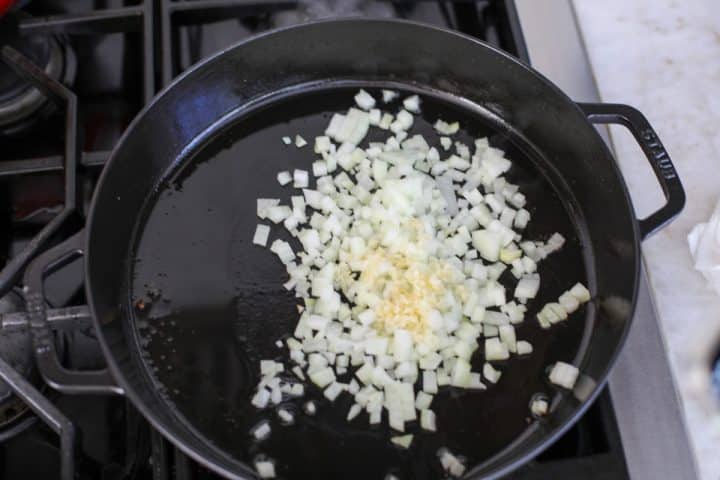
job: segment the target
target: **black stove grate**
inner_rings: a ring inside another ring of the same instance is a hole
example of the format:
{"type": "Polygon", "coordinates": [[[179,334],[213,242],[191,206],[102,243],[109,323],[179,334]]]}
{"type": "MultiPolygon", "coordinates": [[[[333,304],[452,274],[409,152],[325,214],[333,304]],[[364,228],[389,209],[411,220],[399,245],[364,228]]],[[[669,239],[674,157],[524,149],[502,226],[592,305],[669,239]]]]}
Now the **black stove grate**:
{"type": "MultiPolygon", "coordinates": [[[[0,295],[17,286],[17,280],[25,265],[48,244],[66,235],[81,218],[96,179],[112,147],[133,116],[163,87],[186,68],[218,48],[271,27],[282,13],[297,22],[307,18],[307,0],[215,0],[126,2],[115,6],[110,0],[100,10],[90,1],[59,2],[35,0],[18,13],[11,25],[21,35],[55,36],[70,46],[78,59],[77,75],[70,89],[43,76],[10,49],[2,49],[2,58],[32,83],[46,92],[63,107],[40,125],[45,132],[60,131],[60,135],[37,134],[39,130],[0,137],[0,183],[6,189],[0,196],[0,215],[6,227],[0,235],[6,260],[0,276],[0,295]],[[233,31],[223,43],[203,42],[203,36],[222,37],[229,29],[233,31]]],[[[195,479],[217,478],[193,462],[154,431],[126,400],[112,396],[90,397],[42,393],[0,358],[0,374],[43,422],[25,422],[12,438],[0,443],[0,478],[8,478],[195,479]]],[[[532,463],[507,478],[522,480],[553,478],[628,479],[621,443],[608,392],[604,392],[577,425],[532,463]]],[[[443,0],[418,2],[404,1],[384,2],[394,16],[432,22],[482,39],[530,63],[513,0],[455,1],[443,0]]],[[[82,306],[82,277],[75,273],[60,272],[46,320],[69,345],[64,360],[71,368],[98,369],[104,362],[91,330],[87,307],[82,306]]],[[[28,327],[26,313],[0,314],[0,329],[28,327]]]]}

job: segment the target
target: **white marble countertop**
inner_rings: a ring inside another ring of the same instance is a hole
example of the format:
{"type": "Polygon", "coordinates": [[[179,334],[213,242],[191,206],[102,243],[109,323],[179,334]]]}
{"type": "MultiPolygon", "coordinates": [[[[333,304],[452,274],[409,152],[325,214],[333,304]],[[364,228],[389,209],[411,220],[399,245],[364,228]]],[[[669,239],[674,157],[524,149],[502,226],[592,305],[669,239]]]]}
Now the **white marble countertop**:
{"type": "MultiPolygon", "coordinates": [[[[702,480],[720,480],[720,403],[710,392],[710,355],[720,350],[720,299],[705,283],[701,275],[693,269],[686,238],[693,226],[708,219],[720,195],[720,5],[717,0],[573,0],[602,100],[606,102],[628,103],[640,109],[648,118],[671,155],[687,194],[687,204],[683,213],[668,227],[644,242],[643,251],[651,288],[670,355],[670,359],[702,480]]],[[[636,210],[641,218],[662,204],[662,195],[646,161],[631,136],[620,129],[612,129],[611,133],[617,156],[632,195],[636,210]]]]}

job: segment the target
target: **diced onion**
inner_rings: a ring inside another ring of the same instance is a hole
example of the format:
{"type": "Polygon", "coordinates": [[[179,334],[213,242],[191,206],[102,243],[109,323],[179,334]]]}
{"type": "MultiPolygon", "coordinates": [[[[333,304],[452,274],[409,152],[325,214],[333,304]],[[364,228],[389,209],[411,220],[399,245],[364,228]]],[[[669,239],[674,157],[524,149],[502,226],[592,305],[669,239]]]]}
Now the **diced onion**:
{"type": "Polygon", "coordinates": [[[506,345],[502,343],[498,338],[489,338],[485,340],[485,358],[489,361],[505,360],[509,358],[509,351],[506,345]]]}
{"type": "Polygon", "coordinates": [[[409,448],[410,445],[413,439],[413,435],[407,434],[409,435],[396,436],[391,438],[392,443],[405,449],[409,448]]]}
{"type": "Polygon", "coordinates": [[[426,393],[421,391],[422,392],[418,392],[416,399],[414,404],[416,409],[421,410],[428,409],[432,403],[433,397],[432,395],[426,393]]]}
{"type": "Polygon", "coordinates": [[[549,380],[553,383],[569,390],[573,388],[577,380],[579,373],[578,367],[559,361],[553,366],[549,375],[549,380]]]}
{"type": "Polygon", "coordinates": [[[292,181],[292,175],[287,171],[282,171],[277,174],[277,180],[279,184],[283,186],[286,185],[292,181]]]}
{"type": "Polygon", "coordinates": [[[294,418],[293,414],[289,411],[283,408],[279,408],[281,409],[278,409],[278,416],[282,423],[286,425],[290,425],[294,422],[294,418]]]}
{"type": "Polygon", "coordinates": [[[308,187],[309,183],[309,176],[307,171],[298,169],[295,169],[293,173],[293,186],[296,188],[304,188],[308,187]]]}
{"type": "Polygon", "coordinates": [[[514,298],[524,299],[528,299],[533,298],[537,295],[540,285],[540,276],[536,274],[531,274],[521,278],[516,286],[514,294],[514,298]]]}
{"type": "MultiPolygon", "coordinates": [[[[295,250],[286,240],[275,239],[269,247],[286,267],[288,278],[283,287],[297,295],[300,316],[291,337],[286,340],[293,381],[285,380],[283,362],[261,360],[261,377],[251,402],[259,410],[304,396],[306,387],[293,379],[310,382],[331,402],[350,395],[354,400],[346,414],[347,421],[355,421],[365,409],[369,424],[381,424],[385,409],[390,429],[401,432],[418,426],[431,432],[437,429],[435,413],[430,408],[433,398],[444,387],[483,390],[500,379],[500,372],[490,363],[532,353],[532,344],[516,338],[516,326],[524,321],[530,307],[544,329],[565,319],[591,298],[588,290],[579,283],[537,312],[531,300],[537,296],[541,285],[537,262],[561,248],[566,240],[556,233],[545,242],[524,239],[522,233],[531,219],[524,193],[504,176],[513,164],[484,137],[467,143],[449,138],[460,131],[459,123],[439,120],[433,125],[441,137],[436,145],[411,131],[420,108],[420,96],[407,96],[396,115],[383,111],[370,93],[362,89],[355,97],[356,108],[332,115],[324,134],[314,138],[312,173],[316,185],[310,190],[310,173],[300,169],[278,173],[278,183],[303,190],[291,196],[291,206],[281,205],[278,199],[257,199],[257,216],[283,226],[299,243],[295,250]],[[471,371],[478,343],[484,340],[484,365],[481,373],[471,371]],[[385,137],[364,144],[371,127],[385,137]],[[513,291],[506,291],[507,280],[518,279],[513,291]]],[[[444,469],[453,476],[463,475],[465,468],[461,459],[444,450],[439,454],[444,469]]],[[[267,246],[270,227],[258,224],[252,242],[267,246]]],[[[276,413],[283,423],[293,422],[293,413],[281,405],[276,413]]],[[[411,434],[391,438],[394,443],[407,449],[413,439],[411,434]]],[[[569,386],[569,376],[556,372],[556,364],[550,379],[569,386]]],[[[310,416],[316,412],[315,403],[307,402],[302,409],[310,416]]],[[[398,96],[397,92],[382,91],[385,104],[398,96]]],[[[294,143],[300,148],[308,143],[298,134],[294,143]]]]}
{"type": "Polygon", "coordinates": [[[483,375],[489,382],[493,383],[497,383],[501,375],[501,372],[495,369],[491,364],[485,363],[483,366],[483,375]]]}
{"type": "Polygon", "coordinates": [[[452,135],[458,132],[460,127],[458,121],[451,124],[441,120],[437,120],[434,126],[435,130],[439,133],[443,135],[452,135]]]}
{"type": "Polygon", "coordinates": [[[499,337],[501,341],[508,349],[512,353],[517,353],[517,343],[515,330],[513,326],[505,324],[507,325],[501,325],[498,327],[499,333],[499,337]]]}
{"type": "Polygon", "coordinates": [[[452,475],[456,477],[461,477],[465,471],[465,467],[460,459],[454,455],[446,448],[441,448],[438,452],[438,456],[441,464],[444,470],[452,475]]]}
{"type": "Polygon", "coordinates": [[[362,109],[368,111],[374,108],[376,102],[374,98],[366,91],[361,89],[354,97],[356,104],[362,109]]]}
{"type": "Polygon", "coordinates": [[[262,421],[252,429],[251,433],[256,440],[261,441],[265,439],[270,435],[271,431],[271,427],[267,421],[262,421]]]}
{"type": "Polygon", "coordinates": [[[313,401],[310,401],[306,402],[303,408],[306,414],[311,415],[315,415],[315,414],[317,410],[314,402],[313,401]]]}
{"type": "Polygon", "coordinates": [[[382,94],[383,100],[384,103],[388,103],[392,101],[400,95],[397,91],[387,90],[382,90],[382,94]]]}
{"type": "Polygon", "coordinates": [[[438,392],[437,377],[436,372],[429,370],[423,372],[423,391],[429,394],[434,394],[438,392]]]}
{"type": "Polygon", "coordinates": [[[257,245],[266,246],[270,231],[270,227],[266,225],[258,224],[255,231],[252,242],[257,245]]]}
{"type": "Polygon", "coordinates": [[[581,303],[588,302],[591,298],[590,293],[586,287],[580,283],[577,283],[570,289],[570,293],[581,303]]]}
{"type": "Polygon", "coordinates": [[[421,427],[426,430],[435,432],[437,430],[436,423],[436,415],[432,410],[426,409],[420,412],[420,419],[421,427]]]}
{"type": "Polygon", "coordinates": [[[264,479],[275,478],[276,475],[274,463],[271,461],[255,461],[255,468],[259,476],[264,479]]]}
{"type": "Polygon", "coordinates": [[[531,412],[534,416],[538,417],[546,415],[549,409],[548,400],[541,398],[537,398],[532,401],[531,406],[531,412]]]}
{"type": "Polygon", "coordinates": [[[420,99],[418,95],[413,95],[408,97],[403,100],[403,104],[404,108],[408,111],[416,114],[420,112],[420,99]]]}
{"type": "Polygon", "coordinates": [[[532,345],[529,342],[521,340],[517,342],[517,354],[520,355],[526,355],[532,353],[533,349],[532,345]]]}
{"type": "Polygon", "coordinates": [[[327,367],[314,372],[309,374],[310,380],[316,385],[321,388],[323,388],[335,381],[335,374],[331,368],[327,367]]]}

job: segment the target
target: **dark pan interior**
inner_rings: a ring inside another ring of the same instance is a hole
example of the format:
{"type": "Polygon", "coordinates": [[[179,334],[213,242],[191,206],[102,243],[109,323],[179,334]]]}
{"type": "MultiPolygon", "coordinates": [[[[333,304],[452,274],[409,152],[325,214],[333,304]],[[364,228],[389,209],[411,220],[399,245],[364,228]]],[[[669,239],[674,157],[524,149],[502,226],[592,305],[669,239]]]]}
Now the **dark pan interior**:
{"type": "MultiPolygon", "coordinates": [[[[582,252],[577,218],[573,218],[567,192],[542,158],[531,158],[535,149],[486,113],[443,99],[423,95],[423,112],[410,133],[421,133],[439,147],[439,138],[431,126],[437,118],[460,121],[467,128],[458,138],[471,146],[474,138],[489,136],[492,145],[504,149],[515,164],[507,178],[519,184],[527,197],[533,218],[525,237],[542,241],[558,230],[568,241],[564,249],[539,265],[543,284],[540,295],[528,304],[528,320],[518,328],[518,337],[532,341],[535,353],[502,363],[502,382],[483,393],[444,388],[434,401],[439,433],[424,432],[416,425],[408,429],[417,435],[407,452],[389,444],[390,428],[369,427],[365,412],[349,424],[345,419],[353,398],[346,394],[333,404],[322,396],[322,391],[310,385],[307,398],[286,401],[282,405],[298,412],[295,426],[282,426],[273,407],[260,412],[249,403],[259,378],[259,359],[287,359],[287,350],[275,347],[275,341],[291,334],[298,319],[295,297],[281,286],[288,279],[282,264],[269,250],[250,243],[258,220],[255,210],[257,197],[281,198],[286,205],[298,190],[280,186],[275,179],[278,171],[296,168],[310,169],[315,156],[309,146],[300,149],[281,143],[281,136],[299,133],[309,140],[322,133],[332,112],[351,106],[356,87],[325,87],[292,95],[263,105],[222,127],[178,162],[145,208],[137,238],[131,302],[142,301],[146,308],[134,314],[143,354],[157,384],[179,416],[213,444],[249,464],[256,455],[263,454],[276,460],[278,473],[285,478],[315,478],[382,479],[390,471],[404,478],[429,479],[441,476],[436,453],[443,446],[466,457],[469,465],[483,463],[529,429],[534,429],[528,405],[535,394],[552,397],[556,391],[546,382],[546,366],[558,360],[572,362],[590,332],[592,318],[583,307],[570,321],[544,332],[533,318],[536,311],[578,281],[586,283],[585,264],[592,270],[591,252],[582,252]],[[250,430],[264,418],[272,422],[272,438],[259,444],[251,439],[250,430]],[[303,415],[301,407],[309,397],[320,407],[317,416],[303,415]]],[[[274,226],[270,240],[283,237],[299,251],[300,244],[280,226],[274,226]]],[[[375,128],[366,141],[384,141],[389,133],[375,128]]],[[[474,371],[482,371],[482,345],[473,357],[474,371]]],[[[509,288],[516,282],[507,271],[502,280],[509,288]]],[[[397,112],[398,101],[386,108],[397,112]]],[[[380,98],[380,89],[370,91],[380,98]]]]}
{"type": "MultiPolygon", "coordinates": [[[[378,20],[325,21],[286,29],[243,42],[195,67],[166,90],[134,121],[115,149],[100,179],[89,215],[86,266],[87,294],[109,367],[128,396],[153,425],[195,459],[228,477],[239,478],[250,475],[240,462],[204,440],[203,434],[179,418],[171,408],[138,350],[137,331],[130,317],[131,303],[127,278],[132,265],[133,238],[141,213],[177,160],[198,151],[197,137],[213,130],[222,117],[246,110],[249,105],[310,84],[351,79],[397,82],[435,91],[478,105],[501,118],[541,154],[536,155],[563,179],[555,187],[566,187],[582,232],[584,261],[589,265],[587,283],[595,297],[586,314],[594,318],[579,365],[584,375],[582,391],[564,397],[544,424],[518,437],[511,424],[502,431],[487,430],[487,436],[517,438],[512,446],[489,460],[477,474],[494,478],[522,464],[551,442],[581,414],[587,403],[600,389],[627,333],[633,309],[639,269],[638,230],[624,182],[607,148],[578,107],[551,83],[516,60],[473,39],[439,29],[406,22],[378,20]]],[[[264,160],[238,158],[231,166],[232,178],[221,179],[232,192],[249,185],[253,192],[276,187],[272,180],[259,178],[279,168],[279,158],[270,155],[264,160]]],[[[215,297],[199,302],[208,311],[229,310],[227,299],[234,288],[226,277],[246,265],[241,258],[222,264],[223,278],[211,289],[215,297]]],[[[173,244],[184,242],[203,228],[187,224],[163,249],[174,250],[173,244]]],[[[241,370],[233,371],[217,357],[213,361],[224,367],[201,376],[221,375],[240,384],[241,370]]],[[[270,277],[283,273],[266,252],[255,250],[258,257],[266,255],[268,270],[255,274],[270,277]]],[[[254,208],[237,200],[227,218],[231,221],[254,208]]],[[[293,129],[312,137],[317,131],[299,120],[293,129]]],[[[230,443],[242,446],[245,430],[241,426],[230,443]]],[[[209,198],[233,199],[212,187],[209,198]]],[[[344,94],[332,110],[346,108],[349,102],[344,94]]],[[[270,148],[279,148],[285,160],[290,151],[280,149],[279,134],[270,148]]],[[[219,218],[219,211],[206,212],[204,223],[219,218]]],[[[511,158],[524,158],[527,153],[509,150],[511,158]]],[[[196,211],[188,210],[184,218],[202,218],[196,211]]],[[[186,282],[192,282],[189,271],[181,271],[186,282]]],[[[284,111],[282,118],[286,120],[298,114],[284,111]]],[[[205,166],[192,176],[201,179],[205,166]]],[[[300,440],[298,448],[312,448],[300,440]]],[[[323,110],[320,97],[315,112],[323,110]]],[[[478,116],[476,129],[485,125],[478,116]]],[[[229,352],[215,345],[215,352],[229,352]]],[[[207,408],[200,416],[214,414],[207,408]]],[[[508,369],[506,379],[516,377],[508,369]]],[[[485,454],[495,450],[489,445],[485,454]]]]}

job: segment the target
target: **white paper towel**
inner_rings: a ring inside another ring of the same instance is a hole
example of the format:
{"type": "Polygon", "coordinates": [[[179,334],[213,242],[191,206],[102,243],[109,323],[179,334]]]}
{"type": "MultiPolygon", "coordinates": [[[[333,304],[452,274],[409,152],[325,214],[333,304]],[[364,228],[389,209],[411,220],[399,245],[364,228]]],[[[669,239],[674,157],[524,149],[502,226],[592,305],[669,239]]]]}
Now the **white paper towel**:
{"type": "Polygon", "coordinates": [[[703,274],[711,287],[720,295],[720,201],[718,201],[714,211],[708,222],[697,224],[688,235],[688,241],[694,262],[694,267],[703,274]]]}

